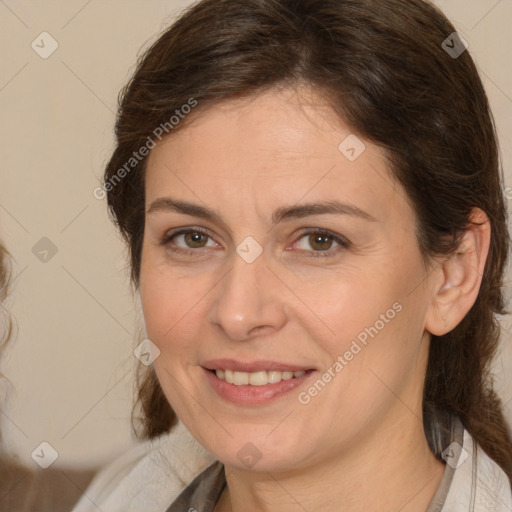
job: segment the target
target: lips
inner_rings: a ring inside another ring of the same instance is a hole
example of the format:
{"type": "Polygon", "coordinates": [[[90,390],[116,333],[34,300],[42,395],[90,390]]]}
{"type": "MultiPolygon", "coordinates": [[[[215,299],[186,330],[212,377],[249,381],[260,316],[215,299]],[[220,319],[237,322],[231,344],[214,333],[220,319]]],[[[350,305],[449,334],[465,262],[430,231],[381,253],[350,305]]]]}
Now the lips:
{"type": "Polygon", "coordinates": [[[217,359],[204,362],[202,368],[207,381],[215,392],[225,400],[241,406],[262,406],[290,393],[294,389],[311,380],[318,372],[310,366],[293,363],[280,362],[268,360],[246,361],[239,361],[231,359],[217,359]]]}

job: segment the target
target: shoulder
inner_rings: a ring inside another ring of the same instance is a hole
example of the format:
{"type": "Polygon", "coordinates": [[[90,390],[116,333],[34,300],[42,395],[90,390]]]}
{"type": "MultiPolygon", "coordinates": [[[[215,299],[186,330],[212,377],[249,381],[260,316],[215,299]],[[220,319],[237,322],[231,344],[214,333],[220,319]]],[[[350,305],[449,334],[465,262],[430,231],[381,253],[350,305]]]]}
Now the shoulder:
{"type": "Polygon", "coordinates": [[[193,479],[216,460],[196,441],[180,421],[170,434],[164,435],[153,441],[147,441],[133,448],[100,471],[74,508],[72,512],[96,512],[98,508],[104,512],[127,512],[141,510],[148,512],[165,512],[168,506],[193,479]]]}
{"type": "Polygon", "coordinates": [[[497,463],[486,454],[479,444],[477,444],[468,431],[464,428],[463,446],[457,450],[457,459],[454,463],[455,467],[453,478],[443,511],[461,511],[476,510],[483,512],[491,511],[496,512],[507,512],[512,511],[512,490],[510,482],[507,476],[497,463]]]}

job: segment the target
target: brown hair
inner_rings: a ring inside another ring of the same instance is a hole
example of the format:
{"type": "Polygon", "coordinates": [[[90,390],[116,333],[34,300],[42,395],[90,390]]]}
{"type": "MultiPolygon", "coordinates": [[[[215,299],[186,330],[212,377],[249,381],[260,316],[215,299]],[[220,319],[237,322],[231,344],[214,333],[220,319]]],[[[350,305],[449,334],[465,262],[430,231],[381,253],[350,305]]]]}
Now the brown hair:
{"type": "MultiPolygon", "coordinates": [[[[10,341],[13,329],[13,323],[10,315],[4,304],[5,301],[8,295],[11,282],[11,271],[10,262],[11,255],[4,246],[0,242],[0,361],[9,341],[10,341]]],[[[0,372],[0,379],[5,377],[0,372]]]]}
{"type": "MultiPolygon", "coordinates": [[[[9,312],[6,308],[4,303],[8,295],[11,282],[11,272],[10,261],[11,255],[0,242],[0,363],[12,335],[13,327],[12,319],[9,312]]],[[[10,466],[10,462],[6,462],[6,458],[3,453],[2,438],[0,434],[0,469],[5,465],[10,466]]],[[[0,379],[6,378],[0,371],[0,379]]]]}
{"type": "MultiPolygon", "coordinates": [[[[133,77],[121,93],[116,129],[117,144],[104,175],[110,212],[130,248],[132,283],[138,288],[144,223],[144,173],[146,157],[133,164],[122,180],[112,181],[130,158],[155,135],[155,128],[166,122],[193,97],[200,105],[188,118],[165,131],[176,131],[204,109],[222,100],[257,93],[268,87],[305,83],[326,94],[342,119],[357,133],[387,150],[393,173],[407,193],[417,217],[417,240],[426,261],[434,255],[449,255],[456,251],[462,234],[470,224],[470,212],[475,207],[481,208],[491,219],[491,244],[477,301],[460,324],[444,336],[432,336],[424,392],[424,427],[431,449],[440,457],[435,439],[447,413],[457,415],[475,439],[512,479],[512,440],[499,400],[493,389],[488,366],[497,349],[500,331],[495,314],[505,314],[501,286],[509,244],[505,203],[495,129],[484,88],[468,50],[455,59],[441,45],[456,29],[437,8],[424,0],[203,0],[190,7],[140,58],[133,77]]],[[[139,375],[139,399],[142,415],[142,436],[151,438],[168,431],[178,422],[157,380],[153,368],[139,375]]]]}

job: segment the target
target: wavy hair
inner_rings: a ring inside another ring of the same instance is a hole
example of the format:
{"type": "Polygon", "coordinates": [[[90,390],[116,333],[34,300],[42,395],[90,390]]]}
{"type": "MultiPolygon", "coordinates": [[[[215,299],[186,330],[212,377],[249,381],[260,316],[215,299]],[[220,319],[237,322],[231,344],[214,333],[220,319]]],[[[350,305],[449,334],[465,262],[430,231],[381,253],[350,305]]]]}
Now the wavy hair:
{"type": "MultiPolygon", "coordinates": [[[[11,255],[4,246],[0,242],[0,364],[2,360],[8,344],[12,337],[13,329],[13,324],[11,316],[5,305],[5,301],[9,295],[11,280],[11,255]]],[[[0,433],[0,471],[6,467],[10,468],[12,463],[11,458],[3,455],[1,430],[0,433]]],[[[0,371],[0,379],[6,378],[0,371]]]]}
{"type": "MultiPolygon", "coordinates": [[[[11,316],[5,305],[5,301],[9,295],[11,280],[11,255],[4,246],[0,242],[0,362],[2,357],[12,336],[13,328],[13,324],[11,316]]],[[[0,378],[4,378],[4,376],[0,373],[0,378]]]]}

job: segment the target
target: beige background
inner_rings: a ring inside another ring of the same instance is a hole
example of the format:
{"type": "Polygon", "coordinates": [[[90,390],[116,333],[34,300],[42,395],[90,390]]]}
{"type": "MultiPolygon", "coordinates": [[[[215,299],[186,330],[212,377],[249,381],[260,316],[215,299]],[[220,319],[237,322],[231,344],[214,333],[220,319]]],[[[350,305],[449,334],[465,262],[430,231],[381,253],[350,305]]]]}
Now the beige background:
{"type": "MultiPolygon", "coordinates": [[[[11,388],[2,382],[0,423],[8,447],[31,465],[30,453],[44,440],[58,450],[58,464],[92,465],[105,462],[133,444],[129,422],[134,364],[133,348],[140,342],[136,335],[136,316],[129,289],[124,248],[107,218],[105,201],[92,196],[112,147],[112,134],[118,90],[125,84],[140,49],[155,37],[189,1],[183,0],[94,0],[40,1],[0,0],[0,42],[2,50],[0,84],[1,133],[2,147],[0,166],[0,233],[15,258],[15,289],[11,306],[20,330],[1,368],[13,384],[11,388]],[[43,60],[30,45],[44,30],[58,42],[57,51],[43,60]],[[35,245],[41,258],[49,250],[45,263],[32,252],[35,245]],[[49,239],[57,251],[55,255],[43,236],[49,239]]],[[[499,133],[507,185],[512,186],[512,67],[511,0],[440,0],[436,3],[446,12],[468,43],[480,70],[491,101],[499,133]]],[[[504,317],[503,350],[496,364],[497,386],[506,404],[507,417],[512,423],[512,320],[504,317]]]]}

